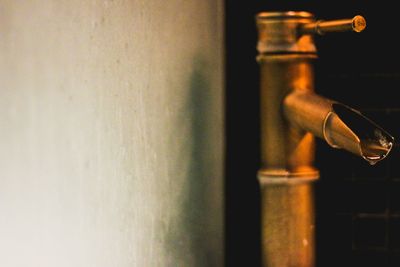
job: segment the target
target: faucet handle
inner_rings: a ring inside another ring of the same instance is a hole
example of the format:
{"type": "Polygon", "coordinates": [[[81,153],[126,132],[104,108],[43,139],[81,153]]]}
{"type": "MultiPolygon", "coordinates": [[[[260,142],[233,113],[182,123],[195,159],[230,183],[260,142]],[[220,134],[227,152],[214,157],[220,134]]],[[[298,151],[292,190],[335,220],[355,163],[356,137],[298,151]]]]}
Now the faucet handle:
{"type": "Polygon", "coordinates": [[[366,26],[366,19],[362,16],[358,15],[350,19],[346,19],[332,20],[328,21],[320,20],[313,22],[307,23],[302,25],[299,30],[301,34],[317,34],[322,35],[326,33],[333,32],[342,32],[349,31],[360,32],[364,30],[366,26]]]}

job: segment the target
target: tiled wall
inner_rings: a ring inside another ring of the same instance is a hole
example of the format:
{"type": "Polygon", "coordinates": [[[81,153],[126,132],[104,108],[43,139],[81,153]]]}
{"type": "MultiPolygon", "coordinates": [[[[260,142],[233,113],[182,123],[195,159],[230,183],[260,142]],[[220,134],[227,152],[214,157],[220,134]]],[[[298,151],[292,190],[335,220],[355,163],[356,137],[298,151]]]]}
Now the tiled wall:
{"type": "MultiPolygon", "coordinates": [[[[321,171],[321,179],[316,185],[317,199],[317,245],[319,266],[329,266],[333,261],[336,266],[363,266],[368,267],[393,266],[400,267],[400,145],[396,143],[387,158],[372,166],[362,159],[339,150],[335,150],[329,147],[320,140],[317,155],[317,164],[321,171]]],[[[398,140],[400,136],[400,128],[398,124],[400,117],[400,110],[397,106],[396,97],[388,91],[400,84],[400,78],[395,74],[385,73],[385,75],[362,75],[338,75],[328,74],[321,84],[330,84],[334,87],[340,84],[350,90],[363,90],[372,91],[377,84],[382,84],[377,91],[388,95],[388,100],[372,95],[362,96],[357,105],[361,106],[360,111],[383,127],[398,140]],[[379,105],[385,105],[384,101],[392,102],[386,107],[379,105]]],[[[356,97],[351,93],[347,100],[351,102],[356,97]]]]}
{"type": "Polygon", "coordinates": [[[317,164],[321,171],[321,179],[316,185],[317,217],[317,266],[331,266],[396,267],[400,266],[400,122],[400,100],[397,96],[400,85],[400,44],[393,34],[399,25],[396,12],[387,1],[372,3],[359,3],[349,7],[338,5],[329,12],[316,5],[316,9],[321,9],[321,15],[334,17],[360,13],[367,19],[367,28],[361,34],[349,33],[332,34],[316,38],[320,58],[316,61],[316,89],[319,93],[342,102],[360,110],[364,114],[372,119],[395,137],[395,146],[386,159],[372,166],[362,159],[343,151],[330,148],[322,141],[318,141],[317,164]]]}

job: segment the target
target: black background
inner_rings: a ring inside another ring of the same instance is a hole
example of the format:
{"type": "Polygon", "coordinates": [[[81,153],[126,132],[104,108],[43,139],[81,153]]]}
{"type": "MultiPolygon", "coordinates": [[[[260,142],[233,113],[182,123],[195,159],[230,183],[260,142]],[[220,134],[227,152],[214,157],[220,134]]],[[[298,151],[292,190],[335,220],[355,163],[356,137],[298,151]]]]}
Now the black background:
{"type": "MultiPolygon", "coordinates": [[[[400,133],[398,125],[400,114],[400,101],[397,92],[400,88],[400,72],[399,11],[395,6],[395,1],[241,1],[231,1],[225,2],[226,40],[226,212],[226,266],[260,266],[260,197],[256,173],[259,167],[259,69],[255,60],[257,35],[254,15],[263,11],[307,11],[315,14],[316,19],[329,19],[350,18],[358,14],[366,17],[367,27],[363,33],[335,33],[315,37],[319,58],[315,61],[316,89],[317,93],[356,108],[387,130],[398,140],[400,133]]],[[[388,158],[371,167],[366,161],[341,150],[335,150],[322,141],[318,139],[315,166],[320,169],[321,177],[316,186],[317,266],[372,266],[377,267],[400,266],[400,168],[399,147],[397,143],[388,158]]]]}

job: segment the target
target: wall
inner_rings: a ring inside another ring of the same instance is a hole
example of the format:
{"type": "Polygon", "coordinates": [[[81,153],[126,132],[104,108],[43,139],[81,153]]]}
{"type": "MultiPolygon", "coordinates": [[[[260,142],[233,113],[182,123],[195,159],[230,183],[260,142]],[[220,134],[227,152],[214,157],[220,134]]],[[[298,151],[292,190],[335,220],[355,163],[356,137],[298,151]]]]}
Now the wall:
{"type": "Polygon", "coordinates": [[[321,179],[317,186],[317,237],[319,266],[344,266],[385,267],[400,266],[400,219],[399,198],[400,194],[399,151],[399,132],[400,104],[396,95],[400,84],[400,71],[398,62],[400,57],[399,40],[392,34],[398,27],[397,13],[392,2],[386,1],[348,4],[348,1],[340,1],[338,6],[324,7],[320,4],[314,6],[320,17],[343,17],[358,14],[365,16],[367,23],[366,30],[359,34],[348,34],[328,35],[318,38],[320,57],[316,65],[317,86],[320,93],[358,109],[385,129],[395,138],[395,144],[387,158],[373,166],[361,159],[340,150],[334,150],[321,142],[317,154],[317,162],[321,171],[321,179]]]}
{"type": "Polygon", "coordinates": [[[223,68],[222,1],[202,0],[182,1],[142,0],[66,1],[44,0],[22,1],[0,0],[0,266],[197,266],[223,266],[223,68]]]}

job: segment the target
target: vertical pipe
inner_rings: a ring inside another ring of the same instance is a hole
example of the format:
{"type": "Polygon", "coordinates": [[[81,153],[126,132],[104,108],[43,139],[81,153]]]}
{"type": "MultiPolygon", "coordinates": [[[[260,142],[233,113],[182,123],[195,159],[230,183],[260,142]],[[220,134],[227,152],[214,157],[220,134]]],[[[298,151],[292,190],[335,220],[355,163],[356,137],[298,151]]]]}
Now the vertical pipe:
{"type": "Polygon", "coordinates": [[[261,107],[261,159],[262,169],[270,171],[287,170],[292,173],[317,172],[313,166],[314,158],[315,143],[313,135],[300,128],[289,124],[283,115],[282,108],[283,100],[287,94],[295,90],[312,93],[314,90],[313,80],[314,82],[313,71],[311,61],[315,56],[293,55],[268,55],[257,58],[260,65],[261,93],[260,91],[261,107]]]}
{"type": "Polygon", "coordinates": [[[257,24],[259,32],[258,48],[259,54],[257,58],[260,65],[261,93],[261,168],[258,174],[261,189],[262,247],[262,261],[264,267],[314,267],[314,218],[313,195],[313,183],[319,176],[319,172],[313,166],[315,150],[314,136],[310,133],[289,123],[283,115],[283,99],[290,93],[295,90],[307,93],[314,93],[314,82],[312,60],[316,58],[316,52],[313,40],[311,35],[298,35],[299,25],[303,25],[314,21],[313,15],[307,12],[264,12],[257,15],[257,24]]]}
{"type": "Polygon", "coordinates": [[[262,212],[262,229],[263,235],[262,244],[263,248],[262,258],[263,266],[274,267],[309,267],[314,266],[314,220],[313,179],[305,179],[301,178],[289,179],[280,179],[275,178],[269,179],[261,178],[260,181],[263,207],[262,212]]]}
{"type": "Polygon", "coordinates": [[[264,55],[258,57],[261,73],[261,90],[260,94],[261,102],[261,159],[262,165],[258,175],[261,189],[262,243],[262,256],[263,266],[270,267],[314,267],[314,218],[313,195],[313,183],[319,176],[318,171],[313,167],[315,144],[314,135],[288,123],[282,113],[282,102],[286,95],[295,89],[307,92],[313,92],[313,73],[311,61],[315,56],[307,55],[264,55]]]}

